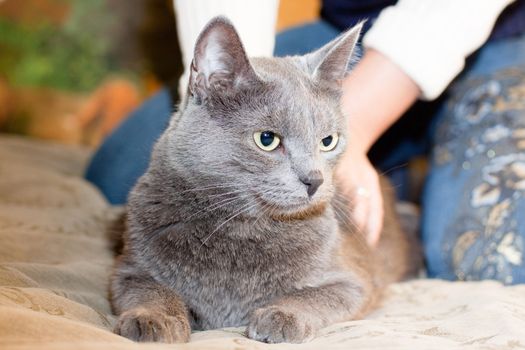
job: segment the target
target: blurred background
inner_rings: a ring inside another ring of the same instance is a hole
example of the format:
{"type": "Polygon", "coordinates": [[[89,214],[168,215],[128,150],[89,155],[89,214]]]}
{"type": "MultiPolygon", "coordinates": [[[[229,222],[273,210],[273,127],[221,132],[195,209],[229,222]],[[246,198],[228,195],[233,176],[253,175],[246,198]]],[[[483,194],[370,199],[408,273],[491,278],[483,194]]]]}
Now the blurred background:
{"type": "MultiPolygon", "coordinates": [[[[174,18],[172,0],[0,0],[0,132],[14,133],[72,144],[81,144],[94,147],[133,110],[143,101],[163,86],[175,89],[182,67],[174,18]]],[[[319,0],[281,0],[276,31],[316,19],[319,11],[319,0]]]]}

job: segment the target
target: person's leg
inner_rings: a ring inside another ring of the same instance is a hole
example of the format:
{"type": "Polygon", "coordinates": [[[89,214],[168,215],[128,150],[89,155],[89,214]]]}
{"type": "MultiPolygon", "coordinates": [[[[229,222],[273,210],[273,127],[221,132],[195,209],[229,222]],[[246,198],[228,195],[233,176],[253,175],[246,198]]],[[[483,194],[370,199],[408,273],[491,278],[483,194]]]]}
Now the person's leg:
{"type": "Polygon", "coordinates": [[[276,37],[274,52],[274,55],[278,57],[292,55],[304,55],[321,47],[339,35],[341,32],[336,28],[324,21],[318,21],[295,27],[280,32],[276,37]]]}
{"type": "Polygon", "coordinates": [[[133,113],[105,139],[92,158],[88,166],[85,177],[99,188],[111,204],[122,204],[126,202],[128,193],[134,185],[138,178],[146,171],[149,161],[151,150],[155,142],[167,126],[173,112],[174,104],[167,90],[163,90],[147,101],[133,113]]]}
{"type": "Polygon", "coordinates": [[[454,84],[449,92],[450,97],[441,112],[434,139],[434,148],[423,200],[422,233],[430,277],[466,280],[495,279],[507,283],[525,283],[525,277],[525,110],[525,37],[489,44],[483,48],[472,66],[454,84]]]}

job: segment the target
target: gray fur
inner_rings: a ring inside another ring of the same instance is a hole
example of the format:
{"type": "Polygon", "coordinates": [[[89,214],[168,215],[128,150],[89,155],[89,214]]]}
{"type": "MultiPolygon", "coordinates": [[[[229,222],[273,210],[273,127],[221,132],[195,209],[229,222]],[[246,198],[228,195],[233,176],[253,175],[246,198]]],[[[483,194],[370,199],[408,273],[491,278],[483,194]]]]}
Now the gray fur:
{"type": "Polygon", "coordinates": [[[115,332],[134,340],[175,342],[188,340],[190,330],[246,325],[248,337],[267,342],[301,342],[314,336],[318,329],[331,323],[355,318],[371,304],[374,288],[380,284],[368,270],[344,257],[370,254],[359,235],[348,231],[336,217],[333,175],[334,167],[345,146],[345,119],[339,108],[340,85],[361,27],[353,29],[315,53],[302,57],[247,59],[237,33],[226,19],[216,17],[204,30],[197,42],[187,98],[154,149],[150,165],[129,196],[127,228],[124,251],[117,264],[111,286],[113,306],[120,317],[115,332]],[[253,132],[270,130],[281,136],[283,147],[270,152],[261,151],[253,141],[253,132]],[[332,152],[319,151],[319,141],[335,132],[340,134],[339,144],[332,152]],[[314,173],[322,177],[323,183],[311,198],[302,179],[314,173]],[[353,248],[345,248],[348,237],[358,238],[353,248]]]}

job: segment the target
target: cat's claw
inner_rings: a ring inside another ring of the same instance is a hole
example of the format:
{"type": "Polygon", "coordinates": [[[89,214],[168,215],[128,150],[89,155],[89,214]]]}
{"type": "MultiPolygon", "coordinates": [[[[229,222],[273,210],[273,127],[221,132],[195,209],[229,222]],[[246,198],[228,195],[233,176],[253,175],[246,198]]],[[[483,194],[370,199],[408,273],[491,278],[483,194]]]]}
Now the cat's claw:
{"type": "Polygon", "coordinates": [[[317,329],[307,315],[297,311],[275,306],[263,308],[255,310],[252,315],[245,334],[252,339],[267,343],[301,343],[309,340],[313,338],[314,334],[317,329]]]}
{"type": "Polygon", "coordinates": [[[116,324],[114,332],[129,339],[140,342],[152,342],[175,343],[188,342],[190,338],[190,326],[187,320],[170,316],[162,312],[140,308],[136,308],[122,313],[116,324]]]}

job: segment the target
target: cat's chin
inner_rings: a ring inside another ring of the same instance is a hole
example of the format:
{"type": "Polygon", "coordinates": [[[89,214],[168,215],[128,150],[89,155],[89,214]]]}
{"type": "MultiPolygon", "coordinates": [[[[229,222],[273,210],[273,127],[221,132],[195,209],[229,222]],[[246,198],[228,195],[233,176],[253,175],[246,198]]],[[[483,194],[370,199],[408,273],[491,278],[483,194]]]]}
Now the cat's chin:
{"type": "Polygon", "coordinates": [[[326,211],[328,203],[327,201],[321,201],[308,205],[300,205],[271,211],[268,216],[274,220],[281,221],[287,221],[304,220],[320,216],[326,211]]]}

